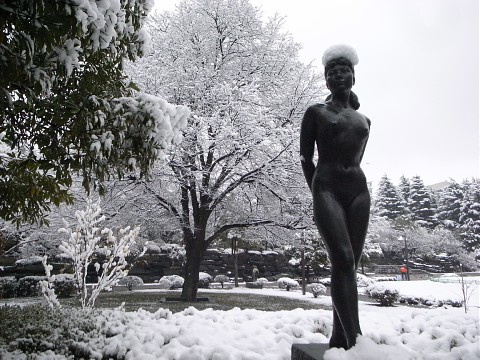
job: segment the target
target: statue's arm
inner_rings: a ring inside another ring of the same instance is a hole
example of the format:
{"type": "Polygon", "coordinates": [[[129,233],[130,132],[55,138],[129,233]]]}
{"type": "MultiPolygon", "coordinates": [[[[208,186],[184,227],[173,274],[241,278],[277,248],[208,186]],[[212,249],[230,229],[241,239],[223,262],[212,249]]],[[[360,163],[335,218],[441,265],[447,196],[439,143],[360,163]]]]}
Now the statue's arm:
{"type": "Polygon", "coordinates": [[[311,106],[310,106],[305,113],[302,122],[301,126],[300,139],[300,158],[303,172],[307,183],[311,191],[312,188],[312,183],[313,177],[315,170],[315,166],[313,160],[315,145],[315,117],[318,116],[315,109],[311,106]]]}
{"type": "MultiPolygon", "coordinates": [[[[366,147],[368,141],[368,137],[364,144],[360,158],[360,162],[361,164],[366,147]]],[[[370,133],[371,122],[369,118],[366,118],[368,124],[369,130],[370,133]]]]}

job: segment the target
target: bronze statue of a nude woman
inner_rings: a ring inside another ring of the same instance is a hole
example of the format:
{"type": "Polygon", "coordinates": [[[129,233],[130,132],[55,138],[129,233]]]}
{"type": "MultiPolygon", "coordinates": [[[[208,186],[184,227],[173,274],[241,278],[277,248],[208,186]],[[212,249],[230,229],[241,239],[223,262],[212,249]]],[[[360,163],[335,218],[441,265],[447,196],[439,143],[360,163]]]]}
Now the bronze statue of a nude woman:
{"type": "Polygon", "coordinates": [[[337,45],[328,49],[323,56],[326,84],[331,93],[324,102],[310,106],[306,111],[302,121],[300,139],[300,152],[302,167],[306,181],[312,193],[313,201],[314,220],[327,249],[331,263],[331,294],[334,311],[332,335],[329,342],[330,347],[341,347],[347,349],[355,345],[357,335],[361,333],[358,310],[358,297],[356,279],[356,273],[362,253],[369,221],[370,197],[365,176],[360,166],[369,135],[370,127],[370,120],[356,110],[359,108],[358,98],[351,90],[355,82],[354,67],[359,61],[354,49],[344,45],[337,45]],[[313,159],[316,144],[319,160],[315,166],[313,159]]]}

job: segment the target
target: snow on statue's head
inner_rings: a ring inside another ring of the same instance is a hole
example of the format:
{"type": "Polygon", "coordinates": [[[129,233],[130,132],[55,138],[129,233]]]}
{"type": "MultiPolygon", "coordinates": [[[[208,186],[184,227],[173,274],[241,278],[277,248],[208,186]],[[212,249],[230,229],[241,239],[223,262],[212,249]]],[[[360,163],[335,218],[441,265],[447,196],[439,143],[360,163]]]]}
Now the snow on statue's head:
{"type": "Polygon", "coordinates": [[[340,44],[329,47],[324,53],[322,58],[322,62],[325,68],[325,77],[329,69],[334,66],[339,64],[346,65],[354,72],[354,66],[358,64],[359,60],[355,49],[348,45],[340,44]]]}

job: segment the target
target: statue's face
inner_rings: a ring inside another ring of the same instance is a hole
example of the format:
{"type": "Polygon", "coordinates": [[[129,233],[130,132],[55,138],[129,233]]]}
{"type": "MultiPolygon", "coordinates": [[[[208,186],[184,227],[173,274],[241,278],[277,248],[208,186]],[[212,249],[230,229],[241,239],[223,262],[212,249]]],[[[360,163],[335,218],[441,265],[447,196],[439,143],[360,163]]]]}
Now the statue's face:
{"type": "Polygon", "coordinates": [[[326,75],[326,83],[327,87],[330,91],[335,92],[341,90],[347,90],[351,89],[355,82],[354,74],[353,73],[349,66],[341,64],[337,64],[329,69],[326,75]]]}

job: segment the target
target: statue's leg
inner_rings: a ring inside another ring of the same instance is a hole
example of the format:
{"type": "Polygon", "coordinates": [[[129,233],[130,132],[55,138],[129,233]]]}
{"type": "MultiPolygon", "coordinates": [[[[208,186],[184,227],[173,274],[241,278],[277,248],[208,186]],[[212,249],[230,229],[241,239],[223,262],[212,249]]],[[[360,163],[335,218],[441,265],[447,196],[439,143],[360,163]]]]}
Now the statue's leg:
{"type": "Polygon", "coordinates": [[[355,344],[356,335],[359,328],[358,321],[358,312],[355,261],[354,251],[353,251],[347,224],[346,213],[344,209],[335,196],[330,191],[314,191],[314,215],[316,223],[328,250],[332,267],[331,272],[331,291],[332,301],[335,311],[332,335],[330,342],[330,346],[349,348],[355,344]]]}
{"type": "MultiPolygon", "coordinates": [[[[360,262],[367,232],[369,220],[370,208],[370,196],[367,190],[356,197],[348,208],[346,212],[347,221],[349,234],[355,260],[355,271],[357,270],[360,262]]],[[[358,292],[355,292],[355,303],[351,305],[355,307],[356,318],[355,329],[355,334],[362,334],[358,318],[358,292]]]]}
{"type": "Polygon", "coordinates": [[[333,326],[332,333],[331,337],[329,341],[329,346],[332,348],[341,348],[348,349],[348,344],[344,329],[340,321],[340,319],[335,308],[333,310],[333,326]]]}

